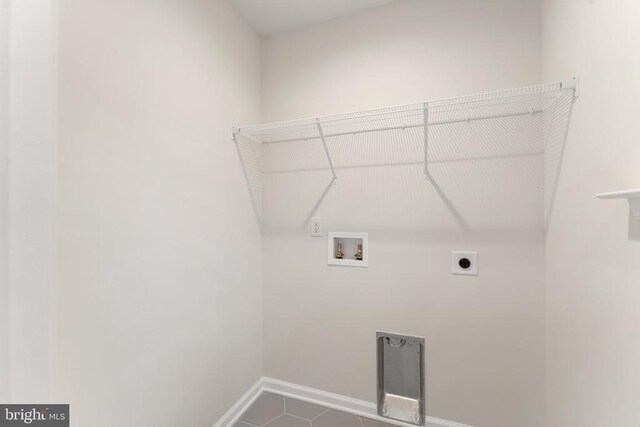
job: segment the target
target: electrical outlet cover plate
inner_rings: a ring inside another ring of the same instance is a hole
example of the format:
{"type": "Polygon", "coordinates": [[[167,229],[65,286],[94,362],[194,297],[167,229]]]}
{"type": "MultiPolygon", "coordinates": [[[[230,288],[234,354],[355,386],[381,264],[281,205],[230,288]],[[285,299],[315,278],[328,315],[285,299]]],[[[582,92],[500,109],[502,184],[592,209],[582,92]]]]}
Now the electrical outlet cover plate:
{"type": "Polygon", "coordinates": [[[457,275],[465,275],[478,276],[478,252],[470,251],[452,251],[452,274],[457,275]]]}
{"type": "Polygon", "coordinates": [[[321,217],[312,217],[310,223],[310,235],[313,237],[321,237],[322,235],[322,224],[321,217]]]}

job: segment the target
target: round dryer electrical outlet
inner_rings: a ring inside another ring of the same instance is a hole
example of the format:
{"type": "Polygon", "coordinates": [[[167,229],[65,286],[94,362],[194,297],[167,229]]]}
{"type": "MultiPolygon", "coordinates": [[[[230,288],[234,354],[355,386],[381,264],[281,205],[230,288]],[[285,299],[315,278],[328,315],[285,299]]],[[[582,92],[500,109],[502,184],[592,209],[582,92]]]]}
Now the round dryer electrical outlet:
{"type": "Polygon", "coordinates": [[[452,274],[459,275],[469,275],[478,276],[478,252],[464,251],[452,251],[452,274]]]}

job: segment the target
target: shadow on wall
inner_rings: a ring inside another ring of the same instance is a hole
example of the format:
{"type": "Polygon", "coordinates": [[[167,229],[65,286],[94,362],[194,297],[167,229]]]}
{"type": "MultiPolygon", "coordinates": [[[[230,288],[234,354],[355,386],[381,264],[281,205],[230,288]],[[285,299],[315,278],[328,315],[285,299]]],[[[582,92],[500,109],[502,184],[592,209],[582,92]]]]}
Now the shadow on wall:
{"type": "Polygon", "coordinates": [[[254,212],[259,226],[262,220],[262,155],[263,157],[262,143],[253,140],[241,135],[234,134],[233,140],[236,146],[243,169],[244,175],[249,191],[254,212]]]}
{"type": "Polygon", "coordinates": [[[640,241],[640,220],[635,219],[634,215],[630,212],[629,213],[629,221],[628,236],[629,240],[634,241],[640,241]]]}
{"type": "Polygon", "coordinates": [[[546,223],[549,224],[553,211],[562,165],[565,149],[575,98],[572,93],[563,93],[548,111],[544,113],[544,166],[545,188],[545,215],[546,223]]]}

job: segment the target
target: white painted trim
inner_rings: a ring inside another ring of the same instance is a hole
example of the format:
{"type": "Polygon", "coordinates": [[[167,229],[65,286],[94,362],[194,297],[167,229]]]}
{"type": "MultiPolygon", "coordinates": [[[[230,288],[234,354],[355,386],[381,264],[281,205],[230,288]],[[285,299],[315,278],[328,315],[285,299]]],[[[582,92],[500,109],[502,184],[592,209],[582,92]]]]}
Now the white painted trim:
{"type": "Polygon", "coordinates": [[[327,247],[328,265],[355,267],[367,268],[369,263],[369,246],[368,233],[364,232],[328,232],[327,247]],[[335,258],[335,239],[362,239],[363,260],[347,259],[339,259],[335,258]]]}
{"type": "Polygon", "coordinates": [[[9,37],[8,150],[8,231],[8,287],[9,301],[7,309],[8,367],[9,402],[51,401],[53,396],[54,335],[55,325],[52,320],[56,318],[53,306],[55,302],[55,199],[57,119],[58,0],[23,0],[9,2],[9,37]]]}
{"type": "MultiPolygon", "coordinates": [[[[315,404],[370,418],[388,421],[377,415],[375,404],[360,400],[291,383],[266,377],[263,377],[263,390],[284,396],[293,398],[315,404]]],[[[416,427],[410,424],[401,423],[396,425],[416,427]]]]}
{"type": "Polygon", "coordinates": [[[256,400],[263,390],[263,386],[264,378],[260,378],[212,427],[231,427],[248,407],[256,400]]]}
{"type": "MultiPolygon", "coordinates": [[[[238,419],[246,408],[250,406],[263,391],[272,393],[319,405],[394,425],[405,427],[416,427],[411,424],[391,420],[377,415],[376,404],[328,392],[267,377],[262,377],[213,427],[231,427],[238,419]]],[[[472,427],[472,426],[427,416],[426,421],[426,427],[472,427]]]]}
{"type": "Polygon", "coordinates": [[[8,1],[0,1],[0,401],[9,402],[9,336],[8,314],[9,310],[8,301],[9,294],[8,289],[9,270],[8,272],[9,252],[9,129],[10,116],[9,111],[9,94],[10,90],[9,73],[10,66],[9,61],[10,11],[10,5],[8,1]]]}

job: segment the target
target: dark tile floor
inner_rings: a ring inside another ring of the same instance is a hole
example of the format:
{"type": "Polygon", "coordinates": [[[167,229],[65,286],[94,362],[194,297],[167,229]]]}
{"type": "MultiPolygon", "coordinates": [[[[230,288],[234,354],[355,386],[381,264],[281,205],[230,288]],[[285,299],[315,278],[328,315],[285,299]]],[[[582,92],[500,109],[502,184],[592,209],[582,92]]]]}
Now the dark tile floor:
{"type": "Polygon", "coordinates": [[[263,392],[232,427],[354,427],[394,427],[393,425],[316,405],[266,392],[263,392]]]}

